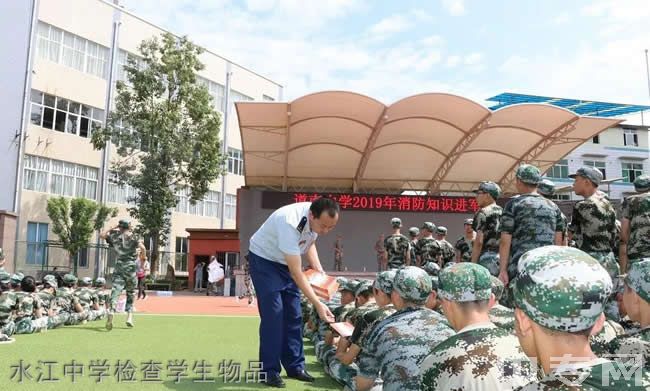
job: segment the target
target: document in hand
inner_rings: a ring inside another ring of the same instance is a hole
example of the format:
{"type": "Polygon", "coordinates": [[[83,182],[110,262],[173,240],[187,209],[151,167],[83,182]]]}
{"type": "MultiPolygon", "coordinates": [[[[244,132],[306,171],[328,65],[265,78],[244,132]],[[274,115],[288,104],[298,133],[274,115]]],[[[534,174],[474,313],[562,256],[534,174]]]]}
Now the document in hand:
{"type": "Polygon", "coordinates": [[[308,269],[304,273],[317,296],[325,300],[329,301],[337,290],[339,285],[335,277],[326,274],[312,269],[308,269]]]}
{"type": "Polygon", "coordinates": [[[342,337],[351,337],[354,331],[354,327],[351,323],[347,322],[340,322],[336,323],[331,323],[330,326],[332,329],[342,337]]]}

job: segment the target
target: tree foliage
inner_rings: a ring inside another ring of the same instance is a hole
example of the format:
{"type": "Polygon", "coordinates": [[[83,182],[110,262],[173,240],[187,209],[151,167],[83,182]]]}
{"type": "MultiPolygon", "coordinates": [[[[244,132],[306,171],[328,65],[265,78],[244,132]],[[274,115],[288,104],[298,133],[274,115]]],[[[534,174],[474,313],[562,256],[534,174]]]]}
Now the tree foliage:
{"type": "Polygon", "coordinates": [[[197,82],[197,72],[205,67],[199,60],[202,50],[184,37],[179,39],[168,33],[142,42],[139,48],[140,58],[129,58],[125,69],[128,83],[118,82],[115,109],[111,114],[105,127],[94,132],[92,138],[95,149],[104,149],[109,141],[116,145],[118,158],[112,160],[111,169],[115,174],[115,183],[127,184],[136,189],[135,196],[128,201],[135,203],[128,211],[140,224],[137,228],[141,233],[153,239],[152,256],[152,269],[156,270],[158,247],[167,242],[170,229],[170,214],[178,202],[177,193],[188,189],[191,203],[204,198],[209,189],[209,184],[218,178],[223,172],[224,159],[219,138],[220,116],[214,109],[212,99],[205,86],[197,82]]]}
{"type": "MultiPolygon", "coordinates": [[[[75,198],[70,200],[64,197],[48,198],[47,211],[49,217],[52,222],[52,232],[57,235],[62,246],[69,253],[71,260],[74,260],[81,249],[88,247],[93,232],[100,230],[108,219],[117,215],[117,209],[98,204],[91,200],[83,198],[75,198]]],[[[76,262],[74,268],[76,272],[76,262]]]]}

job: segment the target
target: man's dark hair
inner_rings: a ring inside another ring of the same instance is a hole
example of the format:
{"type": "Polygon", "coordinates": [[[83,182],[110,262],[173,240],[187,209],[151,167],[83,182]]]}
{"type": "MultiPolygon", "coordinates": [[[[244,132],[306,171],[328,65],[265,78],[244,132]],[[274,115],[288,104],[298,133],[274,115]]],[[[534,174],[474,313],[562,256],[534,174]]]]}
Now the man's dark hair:
{"type": "Polygon", "coordinates": [[[471,311],[485,311],[489,309],[489,300],[478,300],[476,301],[460,302],[456,302],[463,312],[467,313],[471,311]]]}
{"type": "Polygon", "coordinates": [[[15,289],[21,286],[21,283],[16,283],[12,281],[11,283],[10,281],[10,284],[11,288],[15,289]]]}
{"type": "Polygon", "coordinates": [[[0,293],[6,291],[8,291],[10,288],[10,284],[8,283],[0,283],[0,293]]]}
{"type": "Polygon", "coordinates": [[[374,297],[374,291],[373,287],[369,287],[369,288],[361,292],[360,292],[358,296],[360,296],[364,298],[366,300],[371,299],[369,298],[374,297]]]}
{"type": "Polygon", "coordinates": [[[334,217],[340,212],[340,208],[338,203],[334,200],[330,198],[326,197],[322,197],[315,200],[311,203],[310,210],[315,218],[320,218],[323,212],[327,213],[330,217],[334,217]]]}
{"type": "Polygon", "coordinates": [[[32,293],[30,292],[35,292],[36,284],[35,279],[31,276],[27,276],[22,279],[22,280],[20,284],[21,285],[21,289],[22,291],[32,293]]]}

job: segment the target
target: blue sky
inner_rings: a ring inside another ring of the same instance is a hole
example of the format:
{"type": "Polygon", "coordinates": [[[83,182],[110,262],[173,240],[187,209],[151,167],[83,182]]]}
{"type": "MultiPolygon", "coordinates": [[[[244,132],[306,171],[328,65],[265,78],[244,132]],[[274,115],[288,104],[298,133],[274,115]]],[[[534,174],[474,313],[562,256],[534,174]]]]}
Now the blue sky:
{"type": "Polygon", "coordinates": [[[411,94],[434,91],[461,94],[484,104],[484,99],[504,91],[641,104],[649,104],[643,50],[650,45],[650,1],[646,0],[543,0],[431,0],[427,1],[301,0],[122,0],[124,7],[153,22],[178,34],[185,34],[198,43],[285,86],[285,99],[290,100],[315,91],[337,89],[351,90],[369,95],[388,104],[411,94]]]}

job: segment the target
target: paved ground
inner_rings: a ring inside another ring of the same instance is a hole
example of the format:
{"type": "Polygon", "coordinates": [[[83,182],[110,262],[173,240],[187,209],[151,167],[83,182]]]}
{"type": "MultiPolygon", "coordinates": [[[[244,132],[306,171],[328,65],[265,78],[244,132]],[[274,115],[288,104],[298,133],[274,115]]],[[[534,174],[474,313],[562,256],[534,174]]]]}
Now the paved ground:
{"type": "Polygon", "coordinates": [[[173,292],[173,296],[157,296],[155,292],[149,292],[145,300],[135,300],[136,313],[163,314],[186,314],[217,315],[258,316],[258,312],[256,303],[251,307],[249,307],[246,299],[239,301],[234,297],[210,296],[205,296],[205,293],[201,294],[187,291],[173,292]]]}

